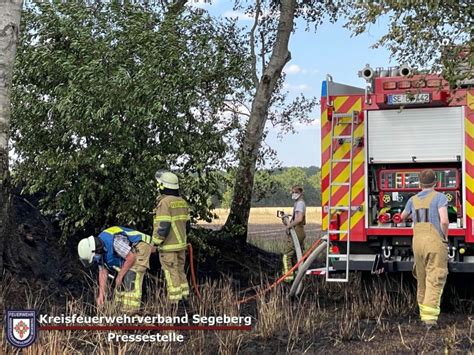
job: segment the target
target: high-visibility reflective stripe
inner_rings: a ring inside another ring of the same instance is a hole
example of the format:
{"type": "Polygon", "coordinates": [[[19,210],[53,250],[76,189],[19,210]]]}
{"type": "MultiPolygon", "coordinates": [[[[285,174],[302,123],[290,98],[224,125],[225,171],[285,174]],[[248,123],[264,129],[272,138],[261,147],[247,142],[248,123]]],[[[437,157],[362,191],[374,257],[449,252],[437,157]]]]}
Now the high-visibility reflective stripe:
{"type": "Polygon", "coordinates": [[[440,308],[438,307],[434,307],[421,304],[419,304],[420,312],[420,317],[422,321],[435,321],[437,320],[440,313],[440,308]]]}
{"type": "Polygon", "coordinates": [[[176,244],[183,244],[183,240],[182,239],[178,229],[175,223],[173,221],[172,224],[172,228],[176,237],[178,243],[176,244]]]}
{"type": "Polygon", "coordinates": [[[182,285],[181,283],[181,292],[183,296],[189,296],[190,293],[189,286],[187,283],[183,283],[182,285]]]}
{"type": "MultiPolygon", "coordinates": [[[[285,253],[283,256],[283,275],[285,275],[291,268],[291,267],[288,256],[285,253]]],[[[294,279],[294,273],[293,273],[288,276],[287,276],[285,280],[288,281],[290,281],[294,279]]]]}
{"type": "Polygon", "coordinates": [[[115,226],[113,227],[108,228],[104,231],[112,234],[116,234],[124,231],[123,230],[123,229],[119,227],[115,226]]]}
{"type": "Polygon", "coordinates": [[[188,215],[177,215],[175,216],[165,215],[154,216],[154,221],[166,221],[170,222],[175,221],[186,221],[189,219],[188,215]]]}
{"type": "Polygon", "coordinates": [[[182,243],[180,244],[170,244],[162,246],[159,249],[163,251],[174,251],[181,250],[186,248],[186,243],[182,243]]]}
{"type": "Polygon", "coordinates": [[[141,273],[136,273],[134,284],[135,285],[133,290],[128,292],[120,291],[116,291],[114,299],[115,302],[121,305],[125,308],[132,309],[139,309],[141,305],[142,289],[141,291],[142,283],[141,281],[143,276],[141,273]]]}
{"type": "Polygon", "coordinates": [[[171,218],[172,221],[187,221],[189,219],[188,215],[176,215],[171,218]]]}
{"type": "Polygon", "coordinates": [[[151,236],[145,234],[137,231],[132,231],[134,232],[125,232],[130,236],[140,236],[143,242],[144,241],[146,243],[151,244],[151,240],[152,240],[151,236]]]}
{"type": "Polygon", "coordinates": [[[180,286],[175,286],[173,285],[171,275],[169,271],[168,270],[164,270],[165,277],[167,285],[168,290],[172,291],[173,292],[177,291],[181,292],[181,290],[180,286]]]}
{"type": "Polygon", "coordinates": [[[188,204],[184,201],[173,201],[171,202],[170,203],[170,207],[173,208],[188,208],[188,204]]]}
{"type": "Polygon", "coordinates": [[[181,286],[176,287],[173,285],[171,276],[168,270],[164,270],[165,278],[167,286],[167,290],[168,298],[171,300],[178,300],[182,299],[182,295],[181,286]]]}

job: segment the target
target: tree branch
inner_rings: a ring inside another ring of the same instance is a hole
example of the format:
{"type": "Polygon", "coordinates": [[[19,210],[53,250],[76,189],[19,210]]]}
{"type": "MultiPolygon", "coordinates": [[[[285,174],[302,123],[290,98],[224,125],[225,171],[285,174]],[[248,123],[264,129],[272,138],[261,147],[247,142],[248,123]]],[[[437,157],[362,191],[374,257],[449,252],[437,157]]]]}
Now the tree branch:
{"type": "Polygon", "coordinates": [[[228,109],[231,112],[237,114],[247,116],[245,117],[250,117],[250,114],[248,113],[243,112],[237,109],[233,106],[229,105],[228,103],[224,102],[224,104],[228,109]]]}
{"type": "Polygon", "coordinates": [[[250,33],[250,48],[251,52],[252,68],[252,79],[255,87],[257,87],[259,82],[257,73],[256,62],[257,62],[255,50],[255,32],[258,25],[259,16],[261,11],[261,4],[260,0],[257,0],[256,5],[256,12],[253,26],[252,27],[250,33]]]}

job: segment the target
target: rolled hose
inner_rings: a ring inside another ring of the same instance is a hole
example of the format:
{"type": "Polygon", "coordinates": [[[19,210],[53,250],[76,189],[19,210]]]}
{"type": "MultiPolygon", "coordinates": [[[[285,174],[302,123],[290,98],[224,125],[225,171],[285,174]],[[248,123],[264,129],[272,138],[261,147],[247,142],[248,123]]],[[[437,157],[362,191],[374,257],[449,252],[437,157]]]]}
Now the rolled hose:
{"type": "Polygon", "coordinates": [[[307,269],[309,268],[318,255],[326,249],[327,242],[323,241],[310,255],[307,259],[301,266],[298,270],[299,270],[292,284],[289,295],[292,297],[299,294],[301,291],[302,281],[306,274],[307,269]]]}

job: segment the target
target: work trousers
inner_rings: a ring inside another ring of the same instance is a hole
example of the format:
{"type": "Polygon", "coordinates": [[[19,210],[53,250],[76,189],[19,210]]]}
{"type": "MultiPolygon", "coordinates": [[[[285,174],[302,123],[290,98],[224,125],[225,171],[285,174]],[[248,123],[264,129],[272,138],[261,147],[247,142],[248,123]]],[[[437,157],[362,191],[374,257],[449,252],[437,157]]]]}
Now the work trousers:
{"type": "Polygon", "coordinates": [[[152,245],[142,242],[141,242],[134,246],[132,250],[136,255],[136,259],[134,264],[124,276],[121,286],[115,290],[114,299],[115,304],[123,310],[126,311],[136,311],[140,309],[141,303],[144,274],[149,267],[149,260],[152,249],[152,245]]]}
{"type": "Polygon", "coordinates": [[[185,272],[185,257],[186,253],[185,249],[180,251],[160,251],[160,261],[165,277],[168,299],[173,303],[175,303],[182,299],[187,299],[189,296],[189,287],[185,272]]]}
{"type": "Polygon", "coordinates": [[[419,307],[421,320],[428,323],[436,322],[440,313],[440,300],[447,277],[448,273],[448,256],[447,243],[441,237],[435,227],[430,223],[416,223],[414,229],[413,245],[414,263],[414,274],[417,280],[417,300],[419,307]]]}
{"type": "MultiPolygon", "coordinates": [[[[282,274],[285,275],[293,266],[296,259],[296,252],[294,244],[291,235],[287,235],[286,245],[282,260],[282,274]]],[[[294,227],[300,246],[303,251],[305,237],[306,237],[303,225],[298,225],[294,227]]],[[[284,280],[288,282],[293,281],[294,277],[294,272],[288,276],[288,277],[284,280]]]]}

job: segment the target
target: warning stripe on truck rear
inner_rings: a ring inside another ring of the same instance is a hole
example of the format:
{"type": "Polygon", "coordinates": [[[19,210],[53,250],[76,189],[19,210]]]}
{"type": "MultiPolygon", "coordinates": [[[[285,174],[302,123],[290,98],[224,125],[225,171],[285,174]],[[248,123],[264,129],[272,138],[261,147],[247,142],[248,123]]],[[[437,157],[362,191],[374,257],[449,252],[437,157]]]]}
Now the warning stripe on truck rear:
{"type": "MultiPolygon", "coordinates": [[[[363,205],[365,193],[364,160],[365,160],[364,147],[355,147],[353,153],[353,161],[352,172],[349,172],[349,163],[336,163],[331,165],[330,161],[331,151],[331,123],[327,117],[327,110],[326,103],[323,99],[321,121],[322,127],[321,132],[322,164],[321,174],[322,202],[323,206],[327,206],[329,201],[329,172],[332,167],[332,178],[333,182],[347,182],[349,179],[349,174],[352,173],[352,206],[359,206],[363,205]]],[[[334,102],[334,112],[341,113],[348,113],[362,110],[362,96],[340,96],[333,98],[334,102]]],[[[351,226],[351,240],[365,240],[364,229],[364,211],[358,211],[352,213],[351,226]]],[[[348,205],[349,189],[344,186],[333,186],[331,200],[331,205],[348,205]]],[[[333,146],[334,151],[332,159],[345,159],[350,157],[350,143],[340,144],[334,139],[333,146]]],[[[350,135],[350,124],[336,125],[334,135],[350,135]]],[[[363,143],[364,131],[364,121],[354,127],[354,139],[361,138],[363,143]]],[[[348,216],[347,212],[341,212],[341,229],[347,229],[347,222],[348,216]]],[[[328,226],[328,214],[323,210],[323,230],[327,230],[328,226]]],[[[344,239],[347,235],[341,234],[341,239],[344,239]]]]}
{"type": "Polygon", "coordinates": [[[466,172],[465,176],[466,178],[466,215],[467,219],[466,223],[467,231],[466,241],[470,242],[474,242],[474,228],[473,224],[474,216],[474,95],[467,91],[467,106],[465,116],[465,152],[466,162],[465,166],[466,172]]]}

